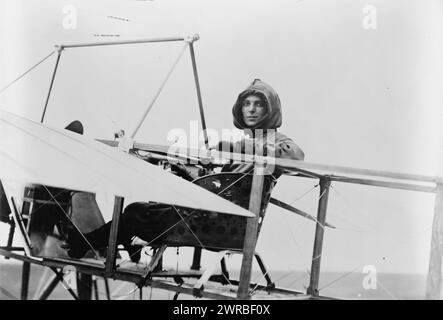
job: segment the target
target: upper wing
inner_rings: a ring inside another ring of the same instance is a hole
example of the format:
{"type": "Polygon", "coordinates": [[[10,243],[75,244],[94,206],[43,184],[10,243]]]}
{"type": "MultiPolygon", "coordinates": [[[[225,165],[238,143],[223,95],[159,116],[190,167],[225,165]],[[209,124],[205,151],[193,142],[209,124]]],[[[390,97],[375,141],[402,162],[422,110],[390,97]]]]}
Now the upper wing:
{"type": "Polygon", "coordinates": [[[80,135],[65,130],[57,129],[23,118],[4,111],[0,111],[0,179],[5,180],[10,179],[68,189],[85,191],[94,193],[103,192],[129,198],[135,201],[152,201],[199,209],[251,217],[252,213],[197,186],[162,170],[157,167],[121,151],[80,135]]]}

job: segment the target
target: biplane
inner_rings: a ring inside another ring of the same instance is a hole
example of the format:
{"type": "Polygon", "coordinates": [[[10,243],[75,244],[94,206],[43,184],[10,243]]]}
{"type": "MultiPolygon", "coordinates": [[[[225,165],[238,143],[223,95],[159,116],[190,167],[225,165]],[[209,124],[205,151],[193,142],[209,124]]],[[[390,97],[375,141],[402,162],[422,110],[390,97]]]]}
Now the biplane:
{"type": "MultiPolygon", "coordinates": [[[[443,235],[439,221],[443,213],[443,180],[435,177],[332,166],[293,160],[273,158],[260,155],[182,148],[171,156],[169,147],[135,141],[135,136],[179,59],[175,62],[129,139],[120,134],[113,140],[97,140],[45,124],[44,120],[53,84],[62,52],[70,48],[161,42],[180,42],[184,44],[182,53],[189,48],[192,63],[202,127],[205,134],[206,125],[193,45],[199,36],[64,45],[56,46],[57,58],[49,90],[40,123],[4,111],[0,111],[0,206],[0,220],[11,225],[7,246],[0,247],[0,254],[23,262],[21,298],[27,299],[31,264],[41,265],[54,271],[53,277],[41,293],[39,299],[47,299],[58,283],[65,284],[64,273],[74,270],[79,280],[76,292],[67,285],[67,289],[74,299],[92,299],[92,276],[104,278],[109,299],[108,278],[131,282],[141,288],[148,286],[175,292],[175,299],[181,294],[213,299],[331,299],[319,293],[320,266],[325,229],[335,227],[326,222],[329,188],[333,181],[431,193],[437,194],[431,259],[428,282],[428,298],[438,298],[441,281],[442,252],[440,239],[443,235]],[[256,243],[270,203],[315,222],[315,230],[309,286],[305,292],[276,287],[264,262],[256,251],[256,243]],[[123,255],[117,241],[119,221],[127,199],[155,203],[164,209],[154,219],[151,241],[143,244],[154,252],[149,261],[144,264],[123,255]],[[260,174],[260,169],[270,163],[276,164],[286,176],[317,180],[320,187],[317,213],[315,217],[271,196],[275,181],[271,176],[260,174]],[[102,250],[91,249],[88,255],[79,259],[70,258],[64,247],[67,228],[74,228],[80,234],[87,233],[105,223],[95,199],[97,191],[114,196],[111,230],[108,245],[102,250]],[[192,264],[189,270],[173,271],[162,269],[162,257],[168,247],[194,247],[192,264]],[[187,181],[162,169],[169,164],[169,168],[179,163],[203,174],[193,181],[187,181]],[[251,164],[251,171],[247,173],[216,172],[215,168],[220,167],[229,160],[251,164]],[[224,258],[233,254],[243,255],[239,279],[232,279],[224,258]],[[251,283],[252,265],[255,258],[267,285],[251,283]],[[214,261],[202,269],[201,260],[204,251],[216,252],[214,261]],[[22,240],[23,248],[12,245],[16,228],[22,240]],[[29,156],[27,150],[42,150],[29,156]]],[[[208,140],[206,135],[205,144],[208,148],[208,140]]]]}

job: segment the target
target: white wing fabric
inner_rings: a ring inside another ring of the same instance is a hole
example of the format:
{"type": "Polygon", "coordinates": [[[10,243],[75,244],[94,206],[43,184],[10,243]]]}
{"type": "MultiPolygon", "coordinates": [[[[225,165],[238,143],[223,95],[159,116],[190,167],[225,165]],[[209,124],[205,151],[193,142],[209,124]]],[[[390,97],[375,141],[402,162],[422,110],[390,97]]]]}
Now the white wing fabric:
{"type": "Polygon", "coordinates": [[[149,201],[158,202],[193,208],[251,217],[252,213],[202,188],[135,157],[89,138],[66,130],[53,128],[4,111],[0,111],[0,179],[19,181],[32,184],[38,184],[62,188],[96,193],[101,192],[143,201],[149,201]]]}

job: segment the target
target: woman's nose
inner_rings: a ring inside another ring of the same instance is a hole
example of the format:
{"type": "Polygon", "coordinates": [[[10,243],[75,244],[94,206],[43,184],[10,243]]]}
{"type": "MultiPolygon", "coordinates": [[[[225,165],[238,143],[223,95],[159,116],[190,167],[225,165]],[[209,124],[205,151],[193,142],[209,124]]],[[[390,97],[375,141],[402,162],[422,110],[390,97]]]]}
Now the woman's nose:
{"type": "Polygon", "coordinates": [[[247,111],[251,113],[253,113],[257,110],[256,109],[255,105],[252,104],[248,106],[247,111]]]}

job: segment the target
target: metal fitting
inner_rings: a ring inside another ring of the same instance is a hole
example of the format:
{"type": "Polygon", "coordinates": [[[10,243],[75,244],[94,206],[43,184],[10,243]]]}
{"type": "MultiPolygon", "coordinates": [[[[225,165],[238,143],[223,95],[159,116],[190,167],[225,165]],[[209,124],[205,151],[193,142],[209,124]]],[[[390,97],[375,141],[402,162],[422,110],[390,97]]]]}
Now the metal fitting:
{"type": "Polygon", "coordinates": [[[198,34],[194,34],[193,36],[187,36],[184,40],[185,42],[192,43],[199,40],[200,38],[198,34]]]}

